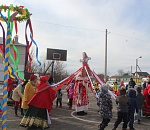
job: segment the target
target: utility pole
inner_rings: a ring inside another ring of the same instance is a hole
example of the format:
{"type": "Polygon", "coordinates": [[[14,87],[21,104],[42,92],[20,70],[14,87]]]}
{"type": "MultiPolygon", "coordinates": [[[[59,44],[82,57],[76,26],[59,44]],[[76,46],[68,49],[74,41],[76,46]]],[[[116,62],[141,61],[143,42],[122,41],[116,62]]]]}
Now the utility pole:
{"type": "Polygon", "coordinates": [[[106,37],[105,42],[105,68],[104,77],[105,83],[107,80],[107,28],[106,30],[106,35],[105,39],[106,37]]]}
{"type": "Polygon", "coordinates": [[[136,84],[137,82],[137,69],[138,59],[136,59],[136,84]]]}
{"type": "Polygon", "coordinates": [[[131,78],[132,76],[132,64],[131,66],[131,78]]]}

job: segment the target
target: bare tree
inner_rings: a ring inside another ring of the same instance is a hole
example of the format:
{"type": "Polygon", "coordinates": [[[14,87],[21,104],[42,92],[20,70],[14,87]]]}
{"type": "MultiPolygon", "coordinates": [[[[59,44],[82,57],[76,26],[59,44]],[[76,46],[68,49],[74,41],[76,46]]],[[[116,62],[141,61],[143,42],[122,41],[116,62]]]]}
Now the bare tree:
{"type": "Polygon", "coordinates": [[[59,61],[55,61],[54,66],[54,76],[55,82],[59,82],[60,81],[66,77],[68,76],[68,72],[65,70],[66,66],[64,63],[65,62],[59,61]]]}
{"type": "Polygon", "coordinates": [[[125,72],[121,69],[119,70],[118,71],[118,76],[123,76],[125,72]]]}

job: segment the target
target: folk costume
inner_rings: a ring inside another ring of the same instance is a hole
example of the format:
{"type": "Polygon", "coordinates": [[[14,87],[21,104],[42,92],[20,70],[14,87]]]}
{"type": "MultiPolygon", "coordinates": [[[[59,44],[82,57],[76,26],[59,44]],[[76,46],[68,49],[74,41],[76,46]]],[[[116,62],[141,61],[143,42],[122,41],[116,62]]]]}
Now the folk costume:
{"type": "Polygon", "coordinates": [[[83,52],[83,59],[79,61],[81,61],[82,62],[83,68],[81,72],[78,72],[80,73],[76,76],[74,89],[73,102],[73,107],[76,111],[78,116],[79,115],[85,115],[88,113],[84,112],[88,110],[89,99],[88,96],[88,89],[89,85],[88,76],[91,76],[91,72],[89,67],[87,63],[90,58],[87,56],[85,52],[83,52]]]}
{"type": "Polygon", "coordinates": [[[146,87],[143,91],[143,94],[146,100],[144,104],[144,108],[143,106],[142,111],[143,116],[150,116],[150,83],[149,81],[146,87]]]}
{"type": "Polygon", "coordinates": [[[29,105],[29,109],[28,109],[26,114],[23,118],[20,124],[20,125],[24,127],[39,128],[45,129],[49,127],[48,124],[51,124],[50,115],[49,117],[49,112],[51,111],[54,99],[56,98],[56,93],[50,86],[48,82],[49,76],[41,76],[40,79],[40,84],[37,86],[36,91],[36,92],[28,104],[29,105]]]}
{"type": "Polygon", "coordinates": [[[28,103],[31,99],[35,93],[35,88],[37,84],[36,85],[37,80],[37,76],[33,74],[33,75],[30,76],[30,81],[25,85],[24,94],[22,98],[22,103],[21,107],[24,111],[24,115],[25,115],[28,108],[29,108],[28,103]]]}

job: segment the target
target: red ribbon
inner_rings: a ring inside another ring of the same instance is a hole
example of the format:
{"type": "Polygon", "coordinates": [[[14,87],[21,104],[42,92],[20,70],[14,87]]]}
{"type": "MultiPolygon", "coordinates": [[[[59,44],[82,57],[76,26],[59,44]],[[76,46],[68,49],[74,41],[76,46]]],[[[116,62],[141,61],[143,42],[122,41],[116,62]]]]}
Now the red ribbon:
{"type": "Polygon", "coordinates": [[[29,57],[29,61],[32,62],[32,58],[29,52],[29,50],[32,45],[32,40],[29,45],[29,41],[27,35],[27,29],[29,25],[30,32],[32,35],[33,37],[33,31],[31,21],[29,18],[26,23],[25,32],[25,37],[27,46],[26,47],[26,52],[25,65],[25,70],[29,69],[27,68],[28,60],[29,57]]]}
{"type": "Polygon", "coordinates": [[[14,22],[16,34],[18,33],[18,29],[17,22],[15,19],[14,22]]]}

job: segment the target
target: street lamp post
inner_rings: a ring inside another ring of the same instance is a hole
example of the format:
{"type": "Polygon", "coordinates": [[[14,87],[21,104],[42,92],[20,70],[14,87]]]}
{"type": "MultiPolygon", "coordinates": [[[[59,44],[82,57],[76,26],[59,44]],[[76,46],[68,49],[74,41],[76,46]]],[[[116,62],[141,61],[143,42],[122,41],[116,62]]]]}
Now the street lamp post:
{"type": "Polygon", "coordinates": [[[142,58],[142,56],[141,56],[137,58],[136,61],[136,84],[137,82],[137,73],[138,61],[139,58],[142,58]]]}

